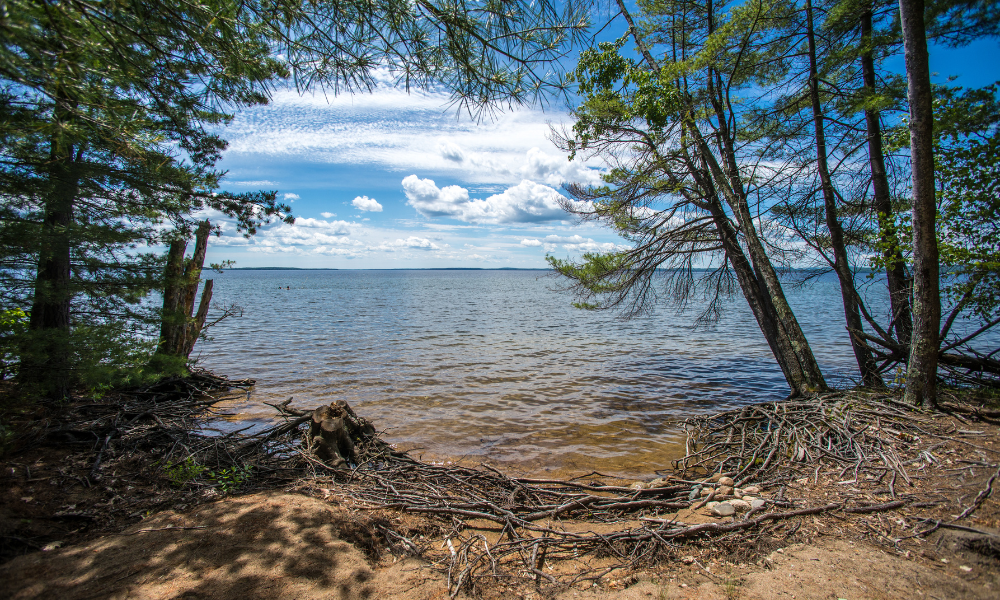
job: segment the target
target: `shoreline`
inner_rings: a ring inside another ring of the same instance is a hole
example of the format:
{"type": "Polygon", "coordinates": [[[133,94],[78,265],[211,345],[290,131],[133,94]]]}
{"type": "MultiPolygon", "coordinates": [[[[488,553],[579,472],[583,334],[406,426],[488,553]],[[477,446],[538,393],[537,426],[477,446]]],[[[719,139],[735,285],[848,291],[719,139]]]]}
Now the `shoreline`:
{"type": "MultiPolygon", "coordinates": [[[[309,597],[328,589],[327,583],[347,576],[358,595],[376,583],[397,599],[432,598],[454,588],[440,569],[457,555],[449,553],[447,539],[456,547],[479,534],[496,546],[496,529],[473,518],[461,531],[448,534],[448,520],[389,507],[369,506],[353,497],[352,487],[328,477],[298,476],[234,494],[219,493],[218,485],[172,485],[151,455],[105,459],[100,480],[90,480],[95,471],[95,449],[62,445],[36,448],[2,460],[4,544],[15,538],[34,540],[34,552],[0,565],[0,577],[16,584],[17,598],[43,596],[80,597],[99,588],[112,571],[122,578],[115,589],[142,597],[164,597],[166,590],[153,580],[167,572],[180,573],[169,594],[214,590],[212,597],[237,597],[237,582],[198,548],[221,535],[239,556],[232,556],[245,572],[277,586],[275,597],[309,597]],[[311,553],[331,559],[322,548],[305,542],[318,532],[291,523],[320,511],[334,519],[325,548],[334,546],[353,571],[309,575],[281,569],[285,584],[253,566],[311,553]],[[271,514],[254,539],[279,539],[285,550],[246,540],[240,514],[271,514]],[[50,528],[47,535],[10,530],[12,517],[50,528]]],[[[824,588],[808,576],[836,573],[825,569],[834,563],[878,565],[876,580],[889,589],[900,589],[890,574],[907,571],[933,589],[957,591],[955,598],[990,597],[1000,584],[997,558],[971,552],[947,523],[983,489],[992,470],[984,465],[1000,461],[1000,427],[967,411],[927,421],[965,432],[944,445],[911,440],[887,431],[904,459],[916,487],[899,482],[893,495],[882,481],[860,479],[847,486],[837,472],[798,479],[764,485],[761,498],[789,498],[794,508],[774,507],[779,513],[839,503],[840,508],[766,522],[727,542],[686,539],[655,560],[613,570],[584,586],[565,583],[574,568],[599,568],[603,559],[592,557],[579,564],[551,555],[541,575],[505,580],[490,588],[489,579],[461,588],[462,597],[537,597],[540,584],[548,597],[641,598],[648,593],[665,597],[765,597],[762,586],[787,572],[784,590],[798,590],[799,597],[819,597],[824,588]],[[852,513],[845,509],[888,506],[896,493],[903,506],[852,513]],[[927,462],[920,452],[929,452],[939,460],[927,462]],[[547,576],[562,582],[554,587],[547,576]]],[[[714,517],[701,502],[685,504],[691,508],[644,516],[642,512],[605,524],[572,515],[542,523],[553,531],[603,531],[605,536],[649,524],[647,517],[666,518],[696,527],[739,522],[744,517],[714,517]]],[[[1000,536],[1000,503],[988,494],[961,526],[1000,536]]],[[[855,592],[871,585],[854,582],[855,592]]]]}

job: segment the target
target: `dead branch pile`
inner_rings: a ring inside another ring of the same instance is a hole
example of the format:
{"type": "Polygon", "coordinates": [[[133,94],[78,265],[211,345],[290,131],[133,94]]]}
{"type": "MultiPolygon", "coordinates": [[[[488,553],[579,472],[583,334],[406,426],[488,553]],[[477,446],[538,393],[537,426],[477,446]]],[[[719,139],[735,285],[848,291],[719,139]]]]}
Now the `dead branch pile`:
{"type": "MultiPolygon", "coordinates": [[[[864,395],[828,395],[817,399],[756,405],[684,423],[689,436],[688,456],[678,462],[673,476],[627,487],[606,485],[598,473],[568,481],[510,477],[486,465],[481,468],[427,464],[392,449],[371,432],[355,435],[353,460],[331,463],[312,453],[308,433],[305,443],[294,444],[297,427],[311,421],[314,433],[317,411],[294,410],[285,403],[276,406],[289,420],[287,425],[275,428],[312,473],[311,482],[325,493],[348,498],[363,508],[390,509],[442,518],[452,525],[445,542],[447,550],[436,563],[447,572],[453,596],[463,589],[474,592],[482,584],[527,578],[559,585],[599,579],[615,570],[640,568],[675,554],[688,545],[730,545],[783,536],[790,519],[822,513],[873,513],[901,508],[913,502],[915,496],[891,490],[892,500],[874,503],[864,496],[813,506],[786,497],[783,483],[807,467],[812,473],[829,464],[877,483],[890,474],[890,489],[898,476],[910,480],[893,443],[927,433],[934,426],[914,412],[864,395]],[[734,506],[751,489],[759,498],[728,519],[689,525],[678,518],[678,511],[703,508],[711,500],[730,501],[734,506]],[[772,493],[765,494],[750,482],[759,482],[772,493]]],[[[403,553],[433,556],[436,550],[387,527],[382,528],[389,546],[403,553]]]]}
{"type": "Polygon", "coordinates": [[[734,410],[685,420],[684,425],[687,434],[686,455],[673,465],[682,473],[715,472],[732,472],[737,485],[768,478],[779,472],[785,474],[810,474],[828,466],[841,467],[841,478],[849,474],[856,480],[863,474],[877,473],[881,478],[891,474],[891,485],[899,477],[910,482],[896,449],[900,442],[911,442],[919,436],[941,434],[931,419],[890,398],[861,392],[823,394],[809,399],[749,405],[734,410]]]}
{"type": "MultiPolygon", "coordinates": [[[[511,477],[485,465],[479,468],[423,463],[383,441],[372,426],[342,401],[311,410],[294,409],[288,401],[274,405],[284,421],[261,431],[211,435],[199,431],[195,423],[220,400],[247,393],[252,381],[233,382],[201,372],[185,380],[170,380],[123,395],[112,402],[76,405],[62,419],[45,424],[44,439],[93,444],[95,458],[90,479],[99,479],[102,460],[140,450],[156,457],[158,465],[190,465],[207,469],[242,467],[254,473],[240,487],[257,488],[295,481],[302,488],[347,499],[360,508],[391,509],[436,518],[447,530],[443,546],[433,546],[386,521],[378,526],[387,546],[397,552],[423,555],[448,574],[451,594],[531,580],[539,584],[562,585],[601,579],[613,572],[641,568],[696,548],[747,547],[764,540],[782,539],[798,530],[803,516],[825,513],[868,514],[899,509],[927,499],[915,493],[906,465],[933,461],[934,442],[956,432],[888,398],[861,393],[829,394],[806,400],[760,404],[686,421],[687,453],[665,477],[624,487],[597,473],[567,481],[511,477]],[[791,497],[795,477],[809,476],[815,480],[822,475],[850,479],[858,491],[835,498],[791,497]],[[730,506],[732,513],[717,512],[713,522],[691,522],[718,501],[730,506]]],[[[218,482],[181,469],[185,486],[218,486],[218,482]]]]}
{"type": "Polygon", "coordinates": [[[213,405],[228,399],[245,396],[254,384],[252,380],[232,381],[201,370],[195,370],[187,376],[164,379],[152,385],[124,391],[98,402],[68,404],[63,411],[51,411],[25,437],[32,441],[28,444],[91,445],[96,455],[88,478],[93,481],[100,480],[102,465],[111,459],[140,451],[157,456],[162,464],[179,463],[195,457],[203,464],[231,465],[251,458],[232,455],[234,436],[224,437],[205,435],[199,431],[196,423],[212,410],[213,405]]]}

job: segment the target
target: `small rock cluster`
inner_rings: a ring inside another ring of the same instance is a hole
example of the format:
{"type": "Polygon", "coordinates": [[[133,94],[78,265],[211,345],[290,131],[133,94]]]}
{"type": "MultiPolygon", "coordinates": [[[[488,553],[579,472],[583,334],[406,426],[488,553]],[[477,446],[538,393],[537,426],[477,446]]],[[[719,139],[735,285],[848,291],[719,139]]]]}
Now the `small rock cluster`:
{"type": "MultiPolygon", "coordinates": [[[[687,499],[693,502],[711,496],[711,500],[703,505],[712,515],[724,517],[753,510],[761,509],[767,505],[767,501],[759,497],[761,491],[760,487],[754,485],[741,488],[735,486],[735,481],[730,477],[715,473],[711,478],[693,486],[687,499]]],[[[661,488],[671,484],[670,478],[660,478],[647,482],[635,482],[630,487],[636,490],[661,488]]],[[[699,506],[701,501],[694,505],[699,506]]]]}
{"type": "Polygon", "coordinates": [[[703,487],[700,493],[705,496],[711,495],[714,490],[714,497],[721,500],[708,502],[705,506],[714,516],[730,516],[738,512],[745,512],[756,509],[762,508],[766,505],[766,501],[758,497],[761,491],[758,486],[748,486],[744,488],[735,487],[733,478],[722,476],[718,479],[716,488],[708,487],[703,487]]]}

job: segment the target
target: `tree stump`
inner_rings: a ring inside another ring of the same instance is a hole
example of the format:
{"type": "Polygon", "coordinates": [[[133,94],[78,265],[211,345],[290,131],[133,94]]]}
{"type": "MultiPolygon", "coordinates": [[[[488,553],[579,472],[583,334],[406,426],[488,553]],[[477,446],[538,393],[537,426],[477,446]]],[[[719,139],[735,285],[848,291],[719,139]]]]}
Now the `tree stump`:
{"type": "Polygon", "coordinates": [[[338,400],[327,406],[321,406],[312,412],[308,437],[308,449],[320,460],[334,467],[340,467],[357,461],[357,452],[355,442],[375,435],[375,429],[371,423],[355,414],[346,401],[338,400]]]}

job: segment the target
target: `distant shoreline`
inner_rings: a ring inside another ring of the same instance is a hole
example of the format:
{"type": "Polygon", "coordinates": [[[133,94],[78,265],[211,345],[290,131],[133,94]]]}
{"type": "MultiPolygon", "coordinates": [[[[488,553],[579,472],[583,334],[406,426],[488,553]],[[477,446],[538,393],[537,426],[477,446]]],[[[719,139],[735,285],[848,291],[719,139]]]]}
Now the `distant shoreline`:
{"type": "Polygon", "coordinates": [[[234,270],[281,271],[289,270],[304,271],[326,271],[353,270],[376,271],[402,271],[400,270],[412,271],[416,270],[423,271],[552,271],[548,268],[513,268],[509,267],[495,268],[451,267],[425,268],[384,268],[350,269],[328,268],[307,268],[285,267],[232,267],[224,270],[234,270]]]}

